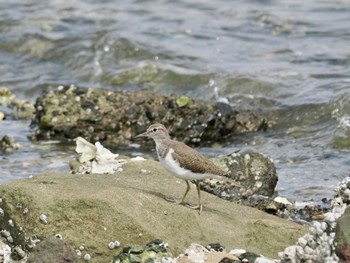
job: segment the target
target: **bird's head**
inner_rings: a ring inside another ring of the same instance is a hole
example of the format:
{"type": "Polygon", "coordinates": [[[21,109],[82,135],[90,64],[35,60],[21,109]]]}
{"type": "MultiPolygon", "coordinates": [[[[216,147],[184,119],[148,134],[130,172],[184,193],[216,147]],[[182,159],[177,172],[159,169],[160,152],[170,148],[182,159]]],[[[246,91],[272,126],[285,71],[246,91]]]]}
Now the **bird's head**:
{"type": "Polygon", "coordinates": [[[155,141],[162,140],[170,137],[167,130],[164,125],[157,123],[149,126],[146,132],[143,133],[136,136],[135,138],[139,138],[143,137],[150,138],[154,139],[155,141]]]}

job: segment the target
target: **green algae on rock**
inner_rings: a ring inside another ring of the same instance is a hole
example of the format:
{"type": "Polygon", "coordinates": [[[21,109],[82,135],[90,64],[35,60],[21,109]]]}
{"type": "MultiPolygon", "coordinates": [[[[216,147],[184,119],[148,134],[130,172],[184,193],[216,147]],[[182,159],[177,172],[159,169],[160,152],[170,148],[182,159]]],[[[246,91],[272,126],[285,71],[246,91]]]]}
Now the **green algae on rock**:
{"type": "Polygon", "coordinates": [[[154,262],[156,261],[163,262],[162,259],[171,258],[172,256],[170,252],[167,248],[167,245],[161,240],[157,239],[150,242],[143,246],[137,245],[125,247],[121,253],[114,257],[113,263],[127,263],[148,262],[154,262]]]}
{"type": "Polygon", "coordinates": [[[61,86],[54,90],[49,91],[38,98],[35,104],[36,114],[32,125],[38,128],[34,136],[38,139],[50,139],[55,138],[64,139],[71,139],[81,136],[91,142],[104,141],[108,144],[126,145],[132,142],[132,137],[144,131],[151,123],[160,122],[168,128],[172,136],[189,144],[209,144],[216,141],[223,142],[226,138],[238,133],[256,131],[267,127],[267,120],[262,114],[254,111],[236,109],[227,104],[198,100],[179,98],[174,95],[164,96],[142,91],[131,92],[127,91],[116,91],[87,88],[80,88],[72,85],[65,87],[61,86]]]}
{"type": "Polygon", "coordinates": [[[337,254],[341,262],[349,262],[350,258],[350,227],[349,229],[350,223],[350,207],[348,206],[343,215],[337,220],[336,233],[336,244],[337,254]]]}

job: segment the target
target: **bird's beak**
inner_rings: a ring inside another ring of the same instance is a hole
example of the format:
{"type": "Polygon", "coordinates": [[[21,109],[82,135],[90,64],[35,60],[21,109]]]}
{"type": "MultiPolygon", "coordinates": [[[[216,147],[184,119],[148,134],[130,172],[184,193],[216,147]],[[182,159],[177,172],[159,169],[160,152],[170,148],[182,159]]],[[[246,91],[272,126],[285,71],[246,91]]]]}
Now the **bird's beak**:
{"type": "Polygon", "coordinates": [[[133,138],[141,138],[148,137],[148,132],[144,132],[144,133],[138,135],[133,138]]]}

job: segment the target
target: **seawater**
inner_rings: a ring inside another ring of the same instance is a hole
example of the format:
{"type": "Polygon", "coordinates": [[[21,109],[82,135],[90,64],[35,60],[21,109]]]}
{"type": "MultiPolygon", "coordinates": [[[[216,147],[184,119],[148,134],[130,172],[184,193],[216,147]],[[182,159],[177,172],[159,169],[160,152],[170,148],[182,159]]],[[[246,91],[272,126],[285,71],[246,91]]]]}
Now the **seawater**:
{"type": "MultiPolygon", "coordinates": [[[[195,1],[146,0],[122,1],[26,1],[0,1],[0,85],[8,87],[19,97],[33,101],[46,89],[62,84],[75,84],[79,86],[115,89],[146,90],[166,94],[188,95],[197,99],[214,100],[218,97],[227,97],[234,106],[263,110],[274,123],[269,131],[239,136],[222,149],[199,149],[206,155],[218,155],[228,153],[234,150],[250,148],[266,154],[275,160],[279,179],[278,186],[280,194],[295,200],[319,200],[333,195],[334,185],[349,174],[349,145],[348,140],[350,125],[349,90],[350,82],[350,6],[348,1],[285,0],[281,1],[211,1],[207,0],[195,1]]],[[[31,133],[27,122],[8,120],[0,123],[0,135],[7,134],[14,136],[23,146],[19,151],[11,155],[1,156],[1,183],[49,170],[68,170],[67,161],[73,154],[74,146],[63,147],[59,142],[31,142],[26,138],[31,133]]]]}

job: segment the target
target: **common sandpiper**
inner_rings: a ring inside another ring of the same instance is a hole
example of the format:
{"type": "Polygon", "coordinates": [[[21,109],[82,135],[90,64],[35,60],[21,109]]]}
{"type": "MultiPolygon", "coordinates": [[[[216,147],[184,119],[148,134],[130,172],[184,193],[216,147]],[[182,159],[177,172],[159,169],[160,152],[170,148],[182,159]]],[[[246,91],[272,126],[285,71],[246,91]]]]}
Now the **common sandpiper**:
{"type": "Polygon", "coordinates": [[[178,178],[185,180],[187,187],[185,193],[180,201],[167,199],[166,200],[181,204],[194,209],[198,209],[200,214],[202,210],[199,181],[209,178],[221,179],[221,176],[230,177],[230,173],[223,170],[210,161],[197,151],[182,142],[171,139],[167,130],[164,125],[158,123],[150,125],[146,132],[145,132],[136,136],[135,138],[145,137],[147,138],[151,138],[155,141],[157,154],[160,162],[163,167],[178,178]],[[193,206],[188,204],[184,201],[190,189],[189,181],[193,182],[196,186],[198,197],[198,205],[193,206]]]}

